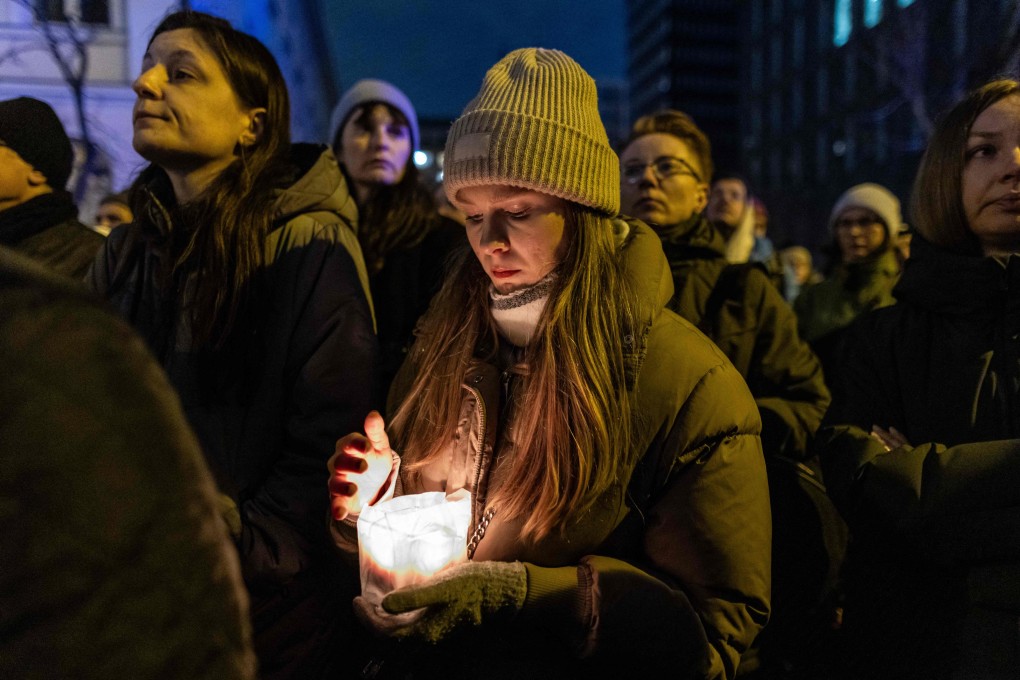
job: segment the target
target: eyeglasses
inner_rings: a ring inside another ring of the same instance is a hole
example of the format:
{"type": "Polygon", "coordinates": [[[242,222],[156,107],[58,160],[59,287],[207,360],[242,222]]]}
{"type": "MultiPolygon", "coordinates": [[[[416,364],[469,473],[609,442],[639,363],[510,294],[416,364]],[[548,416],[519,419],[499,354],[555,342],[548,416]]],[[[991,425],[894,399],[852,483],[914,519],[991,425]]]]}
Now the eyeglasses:
{"type": "Polygon", "coordinates": [[[840,218],[835,221],[834,226],[836,229],[849,230],[856,226],[864,230],[876,225],[882,228],[883,224],[879,218],[872,216],[867,216],[854,219],[844,218],[840,218]]]}
{"type": "Polygon", "coordinates": [[[701,177],[688,162],[678,157],[662,156],[650,162],[642,163],[638,162],[625,164],[622,169],[623,177],[628,184],[638,184],[645,175],[645,169],[651,167],[656,178],[661,181],[673,176],[684,175],[692,176],[696,181],[701,182],[701,177]]]}

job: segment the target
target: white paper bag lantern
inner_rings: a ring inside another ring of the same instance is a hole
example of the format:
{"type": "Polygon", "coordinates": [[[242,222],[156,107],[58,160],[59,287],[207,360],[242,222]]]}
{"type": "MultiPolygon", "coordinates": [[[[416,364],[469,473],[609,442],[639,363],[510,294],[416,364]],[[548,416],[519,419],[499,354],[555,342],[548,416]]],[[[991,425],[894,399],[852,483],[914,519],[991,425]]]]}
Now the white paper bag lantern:
{"type": "Polygon", "coordinates": [[[463,489],[448,497],[442,492],[432,492],[402,496],[363,508],[357,522],[362,595],[372,602],[379,603],[388,592],[406,586],[424,582],[437,572],[454,563],[466,561],[466,543],[471,514],[471,494],[463,489]]]}

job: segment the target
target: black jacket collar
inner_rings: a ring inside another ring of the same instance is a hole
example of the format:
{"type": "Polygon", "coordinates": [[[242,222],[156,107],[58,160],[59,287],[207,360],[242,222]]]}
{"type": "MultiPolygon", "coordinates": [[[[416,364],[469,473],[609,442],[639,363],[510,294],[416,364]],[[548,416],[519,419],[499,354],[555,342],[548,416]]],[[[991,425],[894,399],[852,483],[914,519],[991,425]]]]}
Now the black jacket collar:
{"type": "Polygon", "coordinates": [[[0,212],[0,244],[11,246],[15,245],[27,238],[59,224],[76,218],[77,210],[69,193],[64,190],[40,195],[26,202],[0,212]]]}

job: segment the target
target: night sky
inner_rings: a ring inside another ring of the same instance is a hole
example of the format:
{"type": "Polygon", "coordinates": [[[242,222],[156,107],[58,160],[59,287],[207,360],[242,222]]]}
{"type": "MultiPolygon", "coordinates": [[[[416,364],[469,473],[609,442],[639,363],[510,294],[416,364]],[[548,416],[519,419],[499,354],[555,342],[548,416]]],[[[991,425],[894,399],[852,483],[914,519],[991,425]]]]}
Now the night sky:
{"type": "Polygon", "coordinates": [[[414,104],[420,118],[454,119],[477,91],[487,69],[508,52],[519,47],[543,47],[561,49],[576,60],[596,79],[624,80],[626,69],[626,18],[624,0],[517,0],[513,2],[477,0],[375,0],[345,1],[323,0],[328,18],[327,30],[332,37],[332,56],[339,79],[338,90],[342,92],[360,78],[373,77],[388,80],[404,90],[414,104]]]}

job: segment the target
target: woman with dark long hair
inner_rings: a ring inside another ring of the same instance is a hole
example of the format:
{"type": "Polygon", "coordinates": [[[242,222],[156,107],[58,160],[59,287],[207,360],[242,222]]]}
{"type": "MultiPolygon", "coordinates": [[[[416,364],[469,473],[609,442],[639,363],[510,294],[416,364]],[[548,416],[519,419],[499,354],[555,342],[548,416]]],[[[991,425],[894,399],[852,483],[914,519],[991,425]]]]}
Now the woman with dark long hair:
{"type": "Polygon", "coordinates": [[[416,341],[392,388],[390,429],[376,412],[366,418],[365,433],[342,437],[330,465],[334,540],[352,555],[358,548],[353,516],[393,494],[471,492],[468,562],[442,572],[426,584],[392,592],[378,606],[361,597],[355,607],[369,628],[393,637],[431,641],[416,657],[414,644],[381,651],[383,673],[391,662],[398,677],[597,677],[601,676],[733,678],[739,658],[769,616],[770,525],[758,413],[747,387],[725,355],[688,323],[666,309],[673,282],[657,236],[643,223],[619,219],[619,167],[598,115],[594,82],[577,63],[559,51],[531,48],[514,51],[490,69],[480,91],[451,129],[444,157],[445,186],[451,201],[467,215],[466,235],[472,249],[453,261],[441,289],[418,327],[416,341]],[[394,614],[424,609],[413,621],[394,614]]]}
{"type": "Polygon", "coordinates": [[[133,146],[150,163],[132,187],[134,225],[114,231],[91,269],[90,285],[137,327],[169,375],[223,493],[224,515],[234,534],[251,599],[255,641],[263,677],[317,678],[328,664],[331,636],[339,632],[336,573],[325,538],[324,470],[337,428],[359,423],[367,411],[376,353],[367,278],[354,230],[356,208],[330,149],[290,143],[288,91],[275,60],[261,43],[218,18],[191,11],[168,15],[155,29],[133,87],[136,94],[133,146]]]}
{"type": "Polygon", "coordinates": [[[405,358],[415,324],[439,288],[445,260],[455,246],[463,243],[462,226],[440,214],[430,193],[423,185],[412,155],[421,145],[418,119],[413,105],[403,92],[388,82],[372,79],[357,81],[340,99],[333,112],[331,122],[331,143],[356,200],[359,213],[358,237],[365,257],[376,315],[381,354],[380,370],[376,398],[384,402],[391,381],[405,358]]]}
{"type": "Polygon", "coordinates": [[[846,598],[842,631],[849,651],[842,665],[851,677],[911,679],[952,678],[984,679],[1017,677],[1020,660],[1020,397],[1020,82],[1011,79],[992,81],[968,93],[937,124],[918,170],[910,205],[915,232],[904,270],[893,292],[896,304],[869,312],[850,327],[832,404],[817,437],[828,490],[853,532],[845,570],[846,598]]]}

